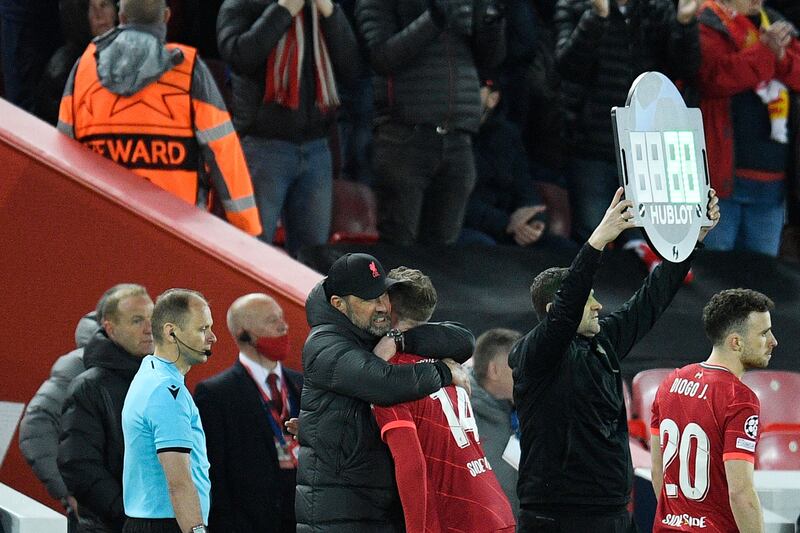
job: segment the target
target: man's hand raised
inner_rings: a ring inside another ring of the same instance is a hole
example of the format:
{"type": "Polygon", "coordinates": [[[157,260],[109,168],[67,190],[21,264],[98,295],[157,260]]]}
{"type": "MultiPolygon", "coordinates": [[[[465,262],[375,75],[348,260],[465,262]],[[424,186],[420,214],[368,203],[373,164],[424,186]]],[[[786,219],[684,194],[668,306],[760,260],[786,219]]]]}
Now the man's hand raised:
{"type": "Polygon", "coordinates": [[[630,200],[621,200],[624,190],[621,186],[617,190],[612,201],[603,218],[588,240],[589,244],[596,249],[602,251],[607,244],[615,240],[622,231],[636,227],[633,221],[633,215],[630,211],[634,203],[630,200]]]}
{"type": "Polygon", "coordinates": [[[602,18],[608,18],[610,11],[610,0],[592,0],[591,4],[593,10],[596,14],[602,18]]]}
{"type": "Polygon", "coordinates": [[[762,31],[760,38],[762,42],[772,50],[778,60],[782,61],[785,56],[786,47],[790,44],[794,34],[796,31],[792,25],[785,21],[779,21],[772,24],[766,29],[762,31]]]}
{"type": "Polygon", "coordinates": [[[715,190],[711,187],[708,194],[709,200],[707,206],[707,217],[714,223],[709,227],[701,227],[698,241],[702,242],[707,234],[717,225],[720,219],[720,212],[718,204],[718,198],[715,190]]]}
{"type": "Polygon", "coordinates": [[[278,4],[283,7],[289,11],[292,17],[296,16],[300,12],[304,6],[304,0],[278,0],[278,4]]]}

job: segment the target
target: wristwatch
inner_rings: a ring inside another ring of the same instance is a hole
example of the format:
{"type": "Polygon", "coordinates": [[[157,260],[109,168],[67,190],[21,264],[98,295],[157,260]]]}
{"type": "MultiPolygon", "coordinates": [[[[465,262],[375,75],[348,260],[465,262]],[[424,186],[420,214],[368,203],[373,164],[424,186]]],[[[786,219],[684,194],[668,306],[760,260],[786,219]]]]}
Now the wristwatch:
{"type": "Polygon", "coordinates": [[[206,525],[202,524],[194,526],[190,529],[190,533],[208,533],[208,529],[207,529],[206,525]]]}
{"type": "Polygon", "coordinates": [[[393,338],[397,352],[404,352],[404,337],[403,332],[397,329],[392,329],[386,333],[387,337],[393,338]]]}

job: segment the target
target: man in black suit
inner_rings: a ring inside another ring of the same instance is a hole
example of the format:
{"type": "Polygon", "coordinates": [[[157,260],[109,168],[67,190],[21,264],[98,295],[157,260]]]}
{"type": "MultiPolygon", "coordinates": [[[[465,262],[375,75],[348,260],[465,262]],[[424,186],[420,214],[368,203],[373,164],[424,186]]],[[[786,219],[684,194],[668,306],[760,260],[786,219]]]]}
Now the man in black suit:
{"type": "Polygon", "coordinates": [[[270,296],[254,292],[238,298],[228,310],[227,325],[240,350],[238,360],[227,370],[198,384],[195,397],[207,438],[207,448],[211,469],[211,508],[209,522],[209,530],[230,533],[286,533],[295,531],[294,499],[296,472],[296,442],[283,430],[285,420],[298,416],[302,378],[301,374],[284,367],[281,363],[288,353],[288,328],[281,308],[270,296]]]}

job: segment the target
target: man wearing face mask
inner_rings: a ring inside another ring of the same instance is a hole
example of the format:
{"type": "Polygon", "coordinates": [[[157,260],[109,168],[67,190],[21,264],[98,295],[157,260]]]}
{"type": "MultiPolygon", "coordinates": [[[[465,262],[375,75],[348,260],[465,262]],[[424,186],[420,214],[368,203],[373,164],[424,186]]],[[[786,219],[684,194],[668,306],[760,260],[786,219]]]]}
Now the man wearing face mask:
{"type": "Polygon", "coordinates": [[[251,293],[238,298],[227,311],[227,326],[239,348],[238,360],[228,369],[198,384],[195,393],[195,398],[207,436],[206,444],[211,468],[212,501],[209,524],[211,530],[241,533],[286,533],[295,531],[294,499],[296,478],[296,441],[283,430],[285,421],[298,415],[302,385],[302,375],[281,365],[289,351],[288,328],[281,308],[274,299],[262,293],[251,293]]]}

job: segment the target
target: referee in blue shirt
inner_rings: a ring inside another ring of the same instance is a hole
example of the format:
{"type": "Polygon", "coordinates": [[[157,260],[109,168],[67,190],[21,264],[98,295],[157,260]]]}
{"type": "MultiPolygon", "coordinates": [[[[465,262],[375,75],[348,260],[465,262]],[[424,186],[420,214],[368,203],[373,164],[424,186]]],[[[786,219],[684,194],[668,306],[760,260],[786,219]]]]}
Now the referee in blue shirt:
{"type": "Polygon", "coordinates": [[[127,394],[122,413],[122,423],[125,447],[123,474],[123,497],[127,518],[123,533],[205,533],[210,504],[209,464],[206,452],[205,436],[197,408],[184,383],[184,376],[192,366],[206,362],[216,338],[211,329],[213,322],[208,302],[199,292],[183,289],[169,289],[157,298],[152,317],[152,324],[155,352],[144,358],[127,394]]]}

